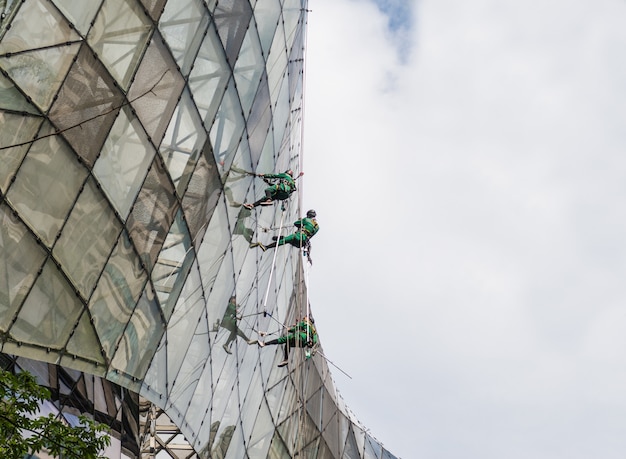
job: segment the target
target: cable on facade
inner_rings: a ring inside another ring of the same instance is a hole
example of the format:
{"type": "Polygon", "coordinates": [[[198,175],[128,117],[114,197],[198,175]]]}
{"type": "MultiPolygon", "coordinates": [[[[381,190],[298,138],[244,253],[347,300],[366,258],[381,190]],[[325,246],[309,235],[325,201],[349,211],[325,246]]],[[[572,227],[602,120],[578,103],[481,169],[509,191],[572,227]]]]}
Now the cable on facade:
{"type": "Polygon", "coordinates": [[[155,88],[158,86],[165,76],[170,71],[168,68],[160,77],[149,89],[132,99],[126,101],[107,110],[77,123],[55,131],[51,133],[39,136],[30,140],[18,143],[2,146],[0,146],[0,151],[7,149],[28,145],[29,145],[39,140],[59,135],[69,130],[82,126],[82,125],[101,117],[108,115],[128,105],[130,105],[134,102],[150,93],[154,93],[155,88]]]}
{"type": "MultiPolygon", "coordinates": [[[[303,79],[302,104],[300,130],[300,152],[299,161],[300,171],[304,170],[304,129],[306,82],[306,62],[305,55],[307,47],[307,27],[306,27],[308,8],[308,0],[305,0],[301,14],[301,20],[305,22],[302,28],[303,32],[302,57],[302,69],[303,79]]],[[[302,389],[298,397],[299,404],[298,441],[294,449],[296,454],[301,454],[305,445],[303,443],[305,439],[302,434],[305,430],[306,404],[305,396],[306,392],[306,382],[307,380],[305,372],[308,367],[305,363],[308,356],[303,357],[300,352],[299,360],[301,363],[299,372],[296,368],[296,375],[299,375],[302,385],[302,389]]],[[[306,289],[305,298],[306,321],[310,320],[310,314],[309,297],[308,293],[309,287],[308,263],[304,262],[305,270],[304,288],[306,289]]],[[[304,186],[298,187],[299,209],[303,209],[303,192],[304,186]]],[[[302,237],[300,237],[299,262],[303,262],[304,253],[302,237]]],[[[310,326],[307,326],[307,345],[310,341],[310,326]]],[[[302,292],[302,282],[298,282],[299,295],[301,296],[302,292]]],[[[302,306],[302,298],[299,298],[298,306],[302,306]]],[[[299,313],[298,320],[303,316],[299,313]]]]}
{"type": "MultiPolygon", "coordinates": [[[[275,268],[276,259],[278,250],[274,250],[269,277],[263,303],[263,309],[266,310],[267,306],[267,302],[271,285],[271,282],[275,268]]],[[[278,239],[279,240],[281,236],[283,224],[284,222],[285,210],[281,210],[281,221],[279,226],[278,239]]]]}
{"type": "Polygon", "coordinates": [[[255,330],[254,329],[254,327],[250,327],[255,331],[257,331],[257,333],[262,333],[265,335],[272,335],[278,333],[280,333],[282,329],[287,328],[285,324],[281,322],[277,319],[272,316],[272,314],[266,311],[261,311],[263,312],[260,312],[249,314],[242,316],[242,320],[244,320],[249,326],[249,322],[245,319],[252,316],[256,316],[262,314],[266,317],[268,316],[273,320],[279,325],[281,326],[281,329],[271,332],[262,332],[255,330]]]}

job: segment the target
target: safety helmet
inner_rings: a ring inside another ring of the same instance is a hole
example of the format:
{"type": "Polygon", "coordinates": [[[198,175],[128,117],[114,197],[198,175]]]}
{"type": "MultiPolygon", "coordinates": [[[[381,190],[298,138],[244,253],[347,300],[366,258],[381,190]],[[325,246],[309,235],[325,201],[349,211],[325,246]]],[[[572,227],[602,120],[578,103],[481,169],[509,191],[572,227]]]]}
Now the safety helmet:
{"type": "Polygon", "coordinates": [[[316,216],[316,214],[315,210],[311,210],[307,211],[307,214],[306,214],[308,218],[315,218],[316,216]]]}

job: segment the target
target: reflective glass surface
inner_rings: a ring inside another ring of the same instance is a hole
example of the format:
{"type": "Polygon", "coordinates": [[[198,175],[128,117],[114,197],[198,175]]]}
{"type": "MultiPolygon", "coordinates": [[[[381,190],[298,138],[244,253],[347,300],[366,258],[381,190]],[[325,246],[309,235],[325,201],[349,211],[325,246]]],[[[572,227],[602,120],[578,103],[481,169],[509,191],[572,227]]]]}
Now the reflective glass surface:
{"type": "Polygon", "coordinates": [[[295,195],[285,201],[249,209],[242,204],[258,201],[268,185],[254,174],[300,171],[301,155],[304,52],[307,0],[28,0],[0,2],[0,237],[0,361],[5,366],[33,371],[43,383],[77,402],[73,405],[57,397],[44,409],[72,414],[98,411],[117,433],[108,457],[121,457],[280,458],[390,458],[394,457],[355,419],[336,392],[329,368],[320,349],[291,348],[285,365],[282,345],[257,346],[259,340],[272,340],[309,311],[305,284],[306,256],[291,244],[265,251],[250,245],[289,233],[302,213],[295,195]]]}

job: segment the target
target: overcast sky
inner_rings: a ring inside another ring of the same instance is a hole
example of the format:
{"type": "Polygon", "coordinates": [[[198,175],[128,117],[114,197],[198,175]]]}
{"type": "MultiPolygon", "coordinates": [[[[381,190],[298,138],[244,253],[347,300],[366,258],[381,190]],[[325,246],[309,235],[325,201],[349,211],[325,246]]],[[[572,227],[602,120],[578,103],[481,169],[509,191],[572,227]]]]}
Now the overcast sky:
{"type": "Polygon", "coordinates": [[[404,459],[484,459],[625,458],[626,445],[626,0],[423,0],[419,1],[311,0],[309,18],[306,81],[303,206],[317,210],[320,231],[313,240],[310,298],[326,356],[353,378],[333,370],[337,388],[352,411],[391,452],[404,459]]]}

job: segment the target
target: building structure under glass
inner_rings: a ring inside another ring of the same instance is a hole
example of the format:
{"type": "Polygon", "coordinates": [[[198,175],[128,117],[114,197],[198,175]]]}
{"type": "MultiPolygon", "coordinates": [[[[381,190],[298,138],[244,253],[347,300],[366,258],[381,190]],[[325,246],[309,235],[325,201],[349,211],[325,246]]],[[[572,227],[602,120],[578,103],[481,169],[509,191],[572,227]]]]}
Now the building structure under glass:
{"type": "Polygon", "coordinates": [[[284,358],[281,347],[255,345],[265,332],[274,337],[310,311],[306,283],[307,262],[299,249],[288,246],[266,251],[251,249],[249,244],[281,236],[302,213],[297,193],[282,203],[249,209],[241,205],[263,194],[265,184],[255,174],[302,169],[303,82],[306,40],[307,0],[1,0],[0,5],[0,348],[2,368],[31,371],[53,394],[42,411],[58,413],[71,423],[82,412],[110,425],[113,442],[107,457],[304,458],[394,458],[379,442],[371,436],[339,397],[322,350],[293,349],[287,367],[276,366],[284,358]],[[238,306],[237,334],[224,324],[224,315],[233,295],[238,306]]]}

